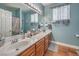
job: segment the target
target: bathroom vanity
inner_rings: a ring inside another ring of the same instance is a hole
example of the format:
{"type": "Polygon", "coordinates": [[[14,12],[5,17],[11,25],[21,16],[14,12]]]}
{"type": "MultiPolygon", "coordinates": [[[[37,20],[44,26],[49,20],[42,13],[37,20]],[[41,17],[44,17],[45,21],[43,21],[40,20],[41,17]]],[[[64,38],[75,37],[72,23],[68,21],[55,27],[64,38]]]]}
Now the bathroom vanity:
{"type": "Polygon", "coordinates": [[[22,56],[43,56],[46,52],[50,43],[51,39],[51,33],[52,32],[48,33],[43,37],[39,39],[41,40],[39,40],[27,49],[20,53],[19,55],[22,56]]]}
{"type": "Polygon", "coordinates": [[[7,45],[6,47],[6,45],[0,48],[0,55],[5,56],[43,56],[46,52],[48,49],[49,43],[50,45],[51,37],[52,33],[51,30],[46,30],[45,32],[41,31],[41,32],[33,36],[29,39],[26,39],[26,38],[22,41],[15,43],[11,45],[7,45]]]}

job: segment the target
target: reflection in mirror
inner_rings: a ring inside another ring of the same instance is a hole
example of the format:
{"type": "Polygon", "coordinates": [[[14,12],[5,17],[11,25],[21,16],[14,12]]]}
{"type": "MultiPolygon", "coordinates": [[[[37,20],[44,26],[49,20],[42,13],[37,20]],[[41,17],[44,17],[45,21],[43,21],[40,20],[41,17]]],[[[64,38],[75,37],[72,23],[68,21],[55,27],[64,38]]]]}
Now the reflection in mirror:
{"type": "Polygon", "coordinates": [[[20,30],[20,19],[17,17],[12,17],[12,34],[14,35],[19,34],[20,30]]]}
{"type": "Polygon", "coordinates": [[[23,3],[0,3],[0,35],[6,37],[19,34],[22,32],[23,32],[27,29],[24,28],[27,28],[28,24],[30,21],[28,20],[30,16],[31,19],[31,15],[27,15],[30,14],[35,13],[35,11],[29,8],[23,3]]]}

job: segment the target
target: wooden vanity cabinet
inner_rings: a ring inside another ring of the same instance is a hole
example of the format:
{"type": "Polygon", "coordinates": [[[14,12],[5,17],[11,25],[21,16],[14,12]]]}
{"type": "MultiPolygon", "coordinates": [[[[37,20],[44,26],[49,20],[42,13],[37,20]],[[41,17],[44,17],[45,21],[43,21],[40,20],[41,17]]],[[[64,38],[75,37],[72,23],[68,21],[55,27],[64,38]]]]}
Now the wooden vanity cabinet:
{"type": "Polygon", "coordinates": [[[20,56],[35,56],[35,45],[33,45],[27,49],[20,54],[20,56]]]}
{"type": "Polygon", "coordinates": [[[44,54],[44,38],[40,39],[36,44],[36,56],[43,56],[44,54]]]}

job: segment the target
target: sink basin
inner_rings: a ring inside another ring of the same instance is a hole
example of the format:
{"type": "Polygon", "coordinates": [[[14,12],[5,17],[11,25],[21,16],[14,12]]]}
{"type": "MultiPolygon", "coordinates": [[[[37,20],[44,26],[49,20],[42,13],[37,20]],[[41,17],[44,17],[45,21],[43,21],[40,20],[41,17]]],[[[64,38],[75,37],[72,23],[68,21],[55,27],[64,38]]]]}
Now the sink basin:
{"type": "Polygon", "coordinates": [[[13,55],[10,53],[15,53],[20,51],[28,45],[30,41],[22,41],[20,42],[19,42],[12,44],[8,46],[4,49],[0,49],[2,50],[0,53],[0,55],[11,55],[9,54],[13,55]]]}
{"type": "Polygon", "coordinates": [[[28,45],[29,42],[27,41],[21,41],[23,42],[18,42],[13,44],[6,48],[7,49],[9,50],[14,49],[20,48],[25,46],[28,45]]]}

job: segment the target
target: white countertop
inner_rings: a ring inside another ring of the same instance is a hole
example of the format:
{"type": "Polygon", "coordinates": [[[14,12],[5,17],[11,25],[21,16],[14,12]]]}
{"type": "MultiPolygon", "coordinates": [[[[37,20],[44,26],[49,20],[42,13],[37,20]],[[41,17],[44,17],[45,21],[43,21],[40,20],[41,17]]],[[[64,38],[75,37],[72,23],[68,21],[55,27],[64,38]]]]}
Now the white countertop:
{"type": "MultiPolygon", "coordinates": [[[[22,46],[18,49],[20,50],[13,49],[10,51],[11,50],[6,50],[8,47],[10,49],[9,45],[6,46],[6,45],[0,48],[0,56],[15,56],[19,54],[28,48],[41,39],[51,32],[51,30],[46,30],[45,32],[41,32],[38,34],[34,36],[32,36],[29,40],[28,38],[29,42],[28,44],[24,43],[26,44],[22,46]]],[[[26,40],[27,40],[27,39],[26,38],[26,40]]],[[[15,43],[15,45],[16,45],[16,44],[15,43]]]]}

